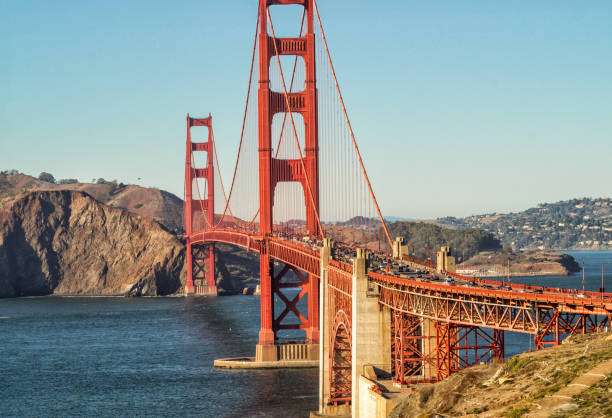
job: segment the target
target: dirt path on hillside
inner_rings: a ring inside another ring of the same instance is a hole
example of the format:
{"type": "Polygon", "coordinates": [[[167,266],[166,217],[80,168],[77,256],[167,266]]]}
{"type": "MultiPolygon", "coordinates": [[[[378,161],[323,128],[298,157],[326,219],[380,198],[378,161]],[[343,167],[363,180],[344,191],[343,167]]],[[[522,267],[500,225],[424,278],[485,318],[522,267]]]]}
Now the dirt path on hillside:
{"type": "Polygon", "coordinates": [[[556,393],[546,397],[541,402],[535,403],[538,409],[525,415],[530,418],[535,418],[548,417],[554,414],[568,412],[572,412],[578,409],[578,405],[574,401],[574,396],[583,392],[591,386],[596,384],[611,374],[612,374],[612,360],[608,360],[574,379],[565,387],[561,389],[556,393]]]}

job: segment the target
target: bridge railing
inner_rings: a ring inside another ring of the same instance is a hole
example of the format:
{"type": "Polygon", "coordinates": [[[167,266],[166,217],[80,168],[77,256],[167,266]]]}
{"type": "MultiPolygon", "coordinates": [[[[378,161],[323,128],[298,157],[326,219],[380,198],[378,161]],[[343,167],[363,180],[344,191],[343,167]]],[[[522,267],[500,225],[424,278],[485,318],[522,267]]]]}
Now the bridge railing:
{"type": "MultiPolygon", "coordinates": [[[[584,297],[575,295],[581,295],[588,296],[592,299],[609,299],[612,303],[612,293],[587,291],[580,291],[576,289],[552,288],[553,287],[538,286],[516,283],[504,283],[502,284],[513,289],[529,291],[540,290],[543,292],[552,293],[558,293],[576,297],[584,297]]],[[[500,286],[502,283],[498,281],[461,275],[456,273],[446,272],[442,272],[451,277],[459,279],[487,285],[500,286]]]]}
{"type": "MultiPolygon", "coordinates": [[[[577,296],[571,293],[557,292],[545,292],[539,293],[514,291],[505,289],[493,289],[468,286],[464,287],[451,284],[443,283],[421,282],[421,281],[395,277],[369,271],[368,275],[372,280],[381,284],[389,284],[394,286],[407,287],[412,288],[424,293],[439,292],[454,294],[458,297],[474,296],[489,298],[495,300],[501,299],[510,300],[521,300],[546,304],[553,304],[563,305],[564,310],[577,312],[587,309],[589,313],[593,313],[590,307],[599,307],[603,308],[602,314],[609,314],[612,310],[612,298],[583,297],[577,296]]],[[[469,280],[473,279],[465,277],[469,280]]],[[[496,284],[500,283],[492,282],[496,284]]]]}

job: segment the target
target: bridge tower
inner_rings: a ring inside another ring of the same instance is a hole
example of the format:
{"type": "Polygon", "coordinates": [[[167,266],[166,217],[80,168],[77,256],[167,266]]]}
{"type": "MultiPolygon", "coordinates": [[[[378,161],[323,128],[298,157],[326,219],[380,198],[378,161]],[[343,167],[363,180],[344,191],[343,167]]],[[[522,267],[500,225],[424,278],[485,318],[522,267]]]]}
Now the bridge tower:
{"type": "MultiPolygon", "coordinates": [[[[265,238],[273,233],[273,217],[274,193],[277,184],[283,182],[296,182],[302,185],[305,197],[307,233],[312,237],[321,237],[317,219],[319,206],[317,94],[316,83],[314,18],[314,0],[260,0],[259,11],[259,55],[260,75],[258,95],[260,230],[265,238]],[[276,159],[272,153],[272,123],[275,113],[301,113],[304,121],[304,154],[302,159],[276,159]],[[305,66],[305,90],[297,92],[272,91],[270,84],[270,64],[278,55],[301,56],[305,66]],[[303,37],[287,38],[276,38],[268,33],[269,6],[300,5],[305,8],[306,33],[303,37]]],[[[284,329],[303,329],[306,333],[306,342],[310,345],[313,355],[319,342],[318,306],[319,300],[319,278],[297,270],[294,266],[286,265],[275,272],[275,266],[264,247],[260,256],[261,303],[261,327],[257,349],[257,360],[275,360],[277,331],[284,329]],[[289,301],[280,292],[281,288],[291,287],[280,279],[292,270],[302,283],[294,286],[300,289],[297,299],[289,301]],[[308,303],[307,317],[298,312],[296,306],[298,299],[307,294],[308,303]],[[281,321],[288,311],[293,311],[300,320],[301,324],[282,324],[281,321]],[[276,294],[285,302],[286,310],[275,317],[274,298],[276,294]]]]}
{"type": "Polygon", "coordinates": [[[214,256],[214,244],[193,244],[194,236],[204,234],[208,228],[214,224],[214,182],[212,120],[211,116],[204,118],[192,118],[187,114],[187,130],[185,172],[184,229],[185,227],[187,279],[185,287],[185,293],[202,295],[207,294],[216,295],[217,291],[215,279],[214,256]],[[202,127],[207,128],[207,140],[203,142],[193,142],[191,132],[192,127],[202,127]],[[198,167],[194,157],[194,152],[202,152],[206,152],[206,167],[198,167]],[[206,191],[200,190],[197,182],[194,191],[194,182],[198,179],[206,179],[206,191]],[[203,192],[207,196],[202,196],[203,192]]]}

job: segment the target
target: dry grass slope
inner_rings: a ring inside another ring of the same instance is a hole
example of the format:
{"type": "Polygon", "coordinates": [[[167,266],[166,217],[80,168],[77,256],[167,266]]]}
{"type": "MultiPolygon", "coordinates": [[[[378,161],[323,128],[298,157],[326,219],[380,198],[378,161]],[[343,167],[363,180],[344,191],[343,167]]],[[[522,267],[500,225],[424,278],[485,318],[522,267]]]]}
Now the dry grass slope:
{"type": "Polygon", "coordinates": [[[612,416],[612,363],[603,364],[612,358],[612,337],[609,333],[586,336],[574,336],[566,340],[561,346],[536,352],[528,352],[512,357],[505,365],[480,365],[465,370],[440,383],[420,386],[413,394],[392,411],[390,417],[398,418],[446,416],[510,417],[540,416],[543,404],[556,404],[545,416],[568,417],[603,417],[612,416]],[[599,381],[591,385],[576,384],[574,379],[582,378],[598,365],[602,368],[594,379],[599,381]],[[572,396],[555,398],[556,393],[567,390],[568,386],[578,393],[572,396]]]}

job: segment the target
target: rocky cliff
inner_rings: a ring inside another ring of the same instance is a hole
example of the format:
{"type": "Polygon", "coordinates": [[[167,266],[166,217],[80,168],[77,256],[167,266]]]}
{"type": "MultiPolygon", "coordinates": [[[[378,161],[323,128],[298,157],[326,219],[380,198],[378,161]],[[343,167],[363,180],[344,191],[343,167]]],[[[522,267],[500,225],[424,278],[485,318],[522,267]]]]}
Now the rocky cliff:
{"type": "Polygon", "coordinates": [[[3,202],[0,208],[0,297],[39,295],[163,295],[179,291],[184,281],[183,263],[185,251],[181,243],[155,221],[132,214],[125,210],[107,206],[98,202],[85,193],[77,191],[58,190],[54,191],[37,191],[21,194],[3,202]]]}

